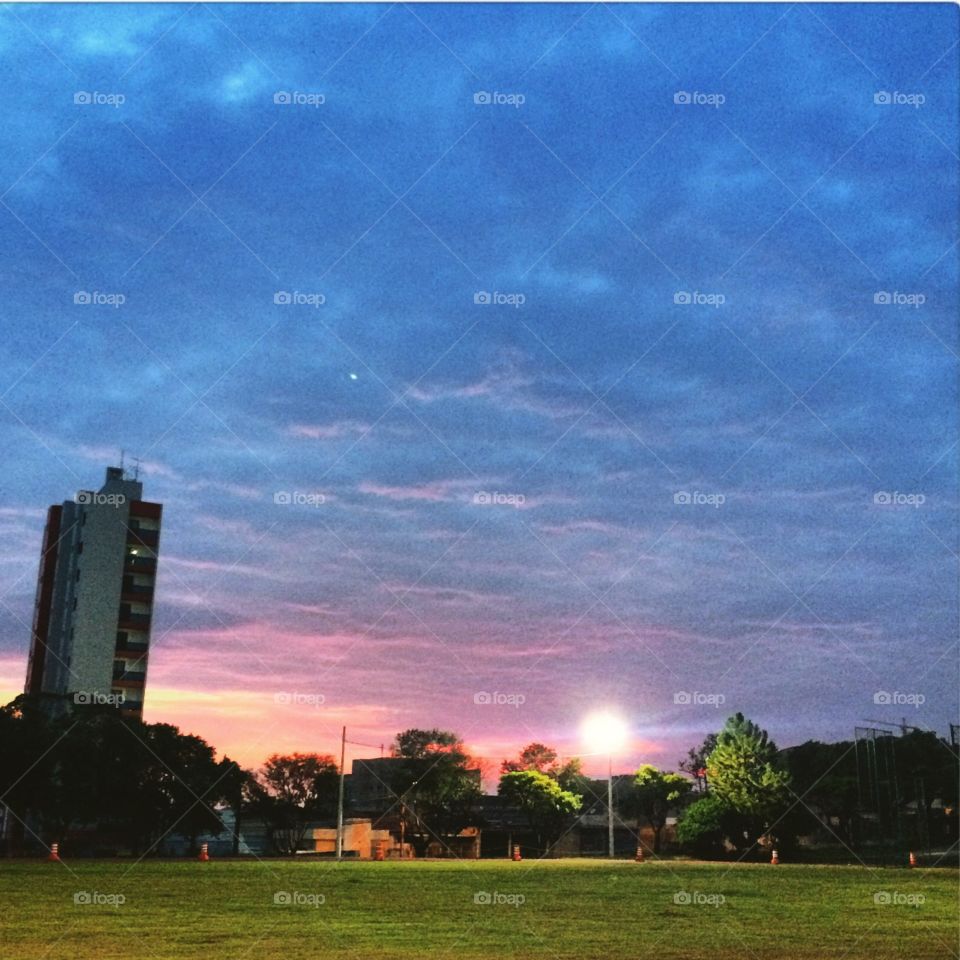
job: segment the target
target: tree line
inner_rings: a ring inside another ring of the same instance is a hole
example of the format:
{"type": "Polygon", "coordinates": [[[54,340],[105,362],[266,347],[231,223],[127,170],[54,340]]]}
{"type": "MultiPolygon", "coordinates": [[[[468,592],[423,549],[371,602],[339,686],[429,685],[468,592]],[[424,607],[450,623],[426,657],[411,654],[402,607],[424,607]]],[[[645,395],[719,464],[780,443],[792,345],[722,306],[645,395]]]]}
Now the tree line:
{"type": "MultiPolygon", "coordinates": [[[[96,854],[122,848],[140,856],[163,852],[165,839],[178,834],[195,850],[199,837],[224,833],[224,811],[232,811],[232,848],[237,854],[244,820],[263,823],[274,851],[290,855],[302,846],[310,824],[334,821],[340,773],[333,756],[311,752],[269,756],[258,770],[245,769],[201,739],[166,723],[148,724],[107,707],[86,706],[54,711],[34,697],[22,696],[0,709],[0,801],[7,810],[7,854],[57,841],[96,854]]],[[[862,826],[872,798],[865,799],[861,758],[854,743],[807,743],[781,751],[764,730],[738,712],[678,763],[679,773],[643,763],[630,777],[616,777],[614,803],[621,824],[650,827],[653,853],[661,853],[667,820],[676,819],[675,837],[682,850],[703,857],[742,855],[768,842],[788,850],[798,836],[819,832],[848,847],[865,841],[862,826]]],[[[447,847],[465,826],[484,826],[480,765],[453,731],[412,729],[398,733],[391,746],[389,772],[384,774],[390,827],[422,857],[434,843],[447,847]]],[[[534,742],[500,764],[498,790],[501,805],[521,818],[539,850],[547,854],[588,809],[606,808],[605,790],[584,774],[578,757],[561,761],[553,747],[534,742]]],[[[913,804],[912,830],[938,805],[956,811],[959,773],[956,753],[932,733],[916,731],[886,739],[898,776],[891,800],[893,815],[913,804]]]]}

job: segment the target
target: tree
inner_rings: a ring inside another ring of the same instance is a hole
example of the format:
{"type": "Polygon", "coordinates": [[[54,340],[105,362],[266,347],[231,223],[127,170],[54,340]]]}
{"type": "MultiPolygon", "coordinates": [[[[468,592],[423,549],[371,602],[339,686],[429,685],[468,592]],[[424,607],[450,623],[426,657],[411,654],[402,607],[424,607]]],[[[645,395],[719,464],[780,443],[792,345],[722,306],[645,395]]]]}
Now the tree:
{"type": "Polygon", "coordinates": [[[556,769],[557,754],[554,749],[538,742],[533,742],[525,747],[520,753],[516,760],[504,760],[501,765],[501,773],[524,771],[535,771],[541,773],[548,774],[556,769]]]}
{"type": "Polygon", "coordinates": [[[797,835],[822,832],[852,847],[858,840],[856,827],[859,802],[859,794],[854,744],[850,741],[828,744],[815,741],[808,741],[798,746],[781,750],[780,761],[790,773],[792,789],[804,801],[791,813],[797,835]],[[830,824],[835,817],[836,827],[830,824]]]}
{"type": "Polygon", "coordinates": [[[707,759],[707,771],[711,791],[726,805],[742,817],[747,839],[768,829],[770,822],[783,807],[788,799],[790,778],[788,772],[781,768],[777,748],[766,732],[739,713],[728,719],[724,728],[718,736],[716,746],[707,759]]]}
{"type": "Polygon", "coordinates": [[[532,832],[536,835],[538,848],[546,850],[559,838],[570,819],[581,808],[582,798],[564,789],[550,775],[534,770],[507,771],[501,777],[498,793],[506,802],[522,811],[526,816],[532,832]]]}
{"type": "Polygon", "coordinates": [[[690,749],[685,758],[681,759],[678,765],[679,769],[693,777],[697,792],[701,794],[706,794],[709,787],[706,768],[708,755],[716,748],[717,734],[712,733],[707,735],[701,745],[690,749]]]}
{"type": "Polygon", "coordinates": [[[280,853],[294,854],[302,844],[309,821],[332,816],[336,809],[339,774],[336,762],[330,755],[295,753],[290,755],[272,755],[266,761],[258,776],[260,791],[255,791],[254,806],[270,822],[274,843],[280,853]]]}
{"type": "Polygon", "coordinates": [[[144,760],[153,808],[156,814],[155,835],[158,840],[173,832],[184,834],[188,838],[190,851],[196,850],[198,835],[208,833],[219,834],[224,827],[214,807],[220,798],[219,780],[221,771],[216,761],[214,748],[197,736],[181,733],[177,727],[167,724],[141,724],[140,735],[143,741],[144,760]]]}
{"type": "Polygon", "coordinates": [[[579,757],[571,757],[564,763],[559,765],[557,752],[553,748],[538,742],[533,742],[525,747],[515,759],[501,761],[501,775],[510,772],[533,771],[545,774],[558,782],[563,789],[575,793],[581,793],[586,789],[587,779],[582,772],[582,763],[579,757]]]}
{"type": "Polygon", "coordinates": [[[677,839],[684,848],[694,855],[708,857],[720,855],[723,851],[723,841],[735,828],[734,821],[736,816],[722,799],[711,793],[698,799],[688,806],[677,827],[677,839]]]}
{"type": "Polygon", "coordinates": [[[652,765],[646,764],[638,769],[625,805],[630,809],[632,814],[644,816],[653,830],[654,838],[653,853],[660,853],[662,834],[669,811],[682,803],[692,789],[692,783],[688,778],[673,772],[662,772],[652,765]]]}
{"type": "Polygon", "coordinates": [[[911,729],[894,739],[893,749],[899,786],[899,803],[904,810],[913,803],[917,814],[914,818],[915,840],[926,843],[943,842],[946,837],[928,837],[933,802],[940,800],[939,809],[955,807],[960,787],[960,760],[955,750],[948,742],[937,737],[934,732],[911,729]]]}
{"type": "Polygon", "coordinates": [[[6,854],[23,856],[26,839],[28,814],[50,795],[50,780],[52,764],[49,754],[56,741],[58,733],[47,713],[41,708],[40,698],[20,695],[0,710],[0,800],[7,808],[6,854]]]}
{"type": "Polygon", "coordinates": [[[255,782],[255,776],[252,771],[243,768],[236,762],[225,756],[220,762],[220,775],[219,784],[221,801],[230,809],[233,815],[233,827],[231,841],[232,855],[237,856],[240,851],[241,826],[245,805],[248,801],[250,785],[255,782]]]}
{"type": "Polygon", "coordinates": [[[115,832],[137,852],[148,847],[155,822],[140,818],[141,829],[131,830],[130,826],[148,791],[157,786],[156,779],[144,774],[153,760],[144,746],[145,726],[136,720],[121,719],[113,708],[93,706],[74,710],[51,721],[55,737],[48,752],[41,758],[42,775],[49,788],[33,803],[33,810],[39,819],[46,842],[70,843],[72,829],[82,827],[85,831],[106,839],[115,832]]]}
{"type": "Polygon", "coordinates": [[[556,779],[561,788],[575,794],[583,795],[588,788],[589,779],[582,771],[582,760],[578,757],[571,758],[556,771],[556,779]]]}
{"type": "Polygon", "coordinates": [[[144,724],[107,706],[75,705],[60,701],[58,709],[52,709],[40,698],[23,696],[0,711],[0,792],[20,830],[13,833],[13,845],[22,842],[26,822],[36,825],[36,839],[45,842],[75,843],[94,850],[127,846],[136,853],[151,853],[171,831],[184,833],[193,841],[200,832],[218,832],[223,828],[214,806],[220,796],[217,785],[220,773],[213,748],[201,738],[181,733],[176,727],[164,724],[144,724]]]}
{"type": "Polygon", "coordinates": [[[392,788],[399,799],[398,808],[404,838],[409,838],[419,856],[424,856],[431,841],[444,842],[455,835],[475,818],[475,806],[480,794],[480,772],[455,733],[440,730],[411,728],[398,734],[391,750],[393,756],[399,760],[392,778],[392,788]]]}

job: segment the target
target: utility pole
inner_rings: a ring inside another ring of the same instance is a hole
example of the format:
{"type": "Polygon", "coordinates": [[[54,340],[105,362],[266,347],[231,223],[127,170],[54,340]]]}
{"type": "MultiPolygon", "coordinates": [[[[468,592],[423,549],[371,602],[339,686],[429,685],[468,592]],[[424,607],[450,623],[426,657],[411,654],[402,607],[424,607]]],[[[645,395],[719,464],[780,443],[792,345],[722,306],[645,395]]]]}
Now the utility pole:
{"type": "Polygon", "coordinates": [[[614,827],[613,804],[612,753],[608,759],[608,858],[614,859],[614,827]]]}
{"type": "Polygon", "coordinates": [[[343,848],[344,809],[345,763],[346,729],[344,725],[342,732],[341,750],[338,793],[337,821],[336,844],[336,861],[342,860],[343,848]]]}

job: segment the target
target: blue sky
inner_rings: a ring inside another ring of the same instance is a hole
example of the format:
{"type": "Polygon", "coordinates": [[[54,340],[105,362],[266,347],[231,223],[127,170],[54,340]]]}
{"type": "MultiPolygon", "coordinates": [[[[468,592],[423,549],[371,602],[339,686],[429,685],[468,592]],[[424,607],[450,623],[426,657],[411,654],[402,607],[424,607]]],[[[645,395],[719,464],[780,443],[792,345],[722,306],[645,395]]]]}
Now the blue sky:
{"type": "Polygon", "coordinates": [[[253,763],[271,749],[332,749],[342,722],[375,745],[409,725],[449,725],[493,759],[536,737],[576,751],[579,719],[596,705],[613,705],[635,731],[629,757],[668,765],[738,708],[762,722],[779,742],[846,737],[864,716],[944,728],[956,711],[957,9],[950,5],[610,5],[50,6],[3,9],[0,267],[4,284],[0,437],[7,452],[0,510],[0,673],[11,696],[22,682],[44,505],[96,484],[121,447],[143,458],[146,495],[167,505],[146,718],[175,721],[253,763]],[[921,707],[874,704],[876,691],[923,695],[921,707]],[[478,691],[522,696],[521,707],[473,702],[478,691]],[[275,503],[277,493],[323,496],[323,504],[275,503]],[[674,702],[682,692],[723,698],[721,705],[674,702]]]}

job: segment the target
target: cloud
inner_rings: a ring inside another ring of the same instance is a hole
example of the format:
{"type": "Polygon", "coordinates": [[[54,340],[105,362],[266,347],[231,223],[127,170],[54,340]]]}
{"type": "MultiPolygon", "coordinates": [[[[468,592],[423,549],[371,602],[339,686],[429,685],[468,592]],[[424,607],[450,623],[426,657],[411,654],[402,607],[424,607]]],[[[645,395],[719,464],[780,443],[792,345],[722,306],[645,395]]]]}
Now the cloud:
{"type": "Polygon", "coordinates": [[[466,499],[466,492],[476,487],[477,480],[442,480],[427,483],[403,486],[382,484],[365,481],[361,482],[358,487],[359,492],[398,501],[421,501],[434,503],[449,502],[466,499]]]}

